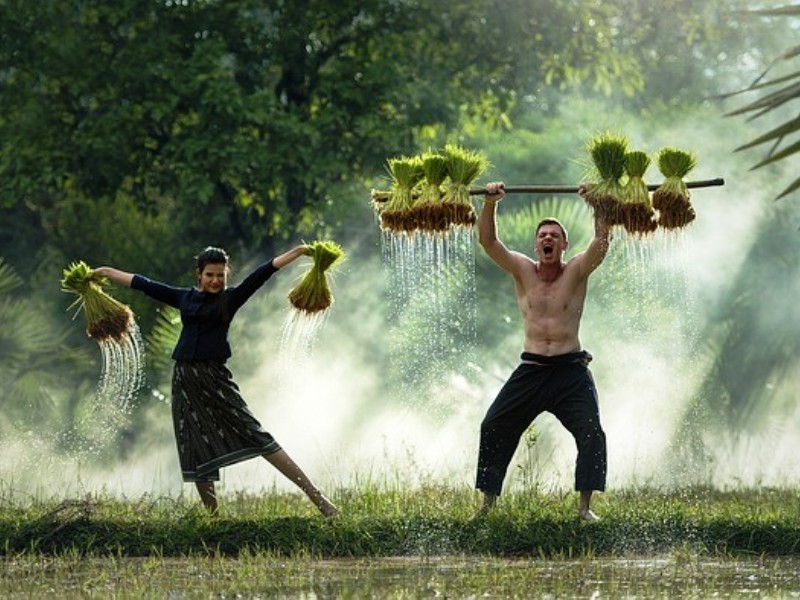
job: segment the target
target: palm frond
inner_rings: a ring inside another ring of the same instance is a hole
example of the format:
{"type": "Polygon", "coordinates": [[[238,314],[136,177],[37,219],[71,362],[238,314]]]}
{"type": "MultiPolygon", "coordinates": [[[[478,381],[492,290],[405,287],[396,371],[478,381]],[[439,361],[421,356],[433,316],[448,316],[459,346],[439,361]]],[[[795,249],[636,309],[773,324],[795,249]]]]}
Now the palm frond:
{"type": "Polygon", "coordinates": [[[42,372],[37,369],[32,369],[17,374],[7,389],[8,397],[13,399],[16,411],[24,422],[38,421],[47,413],[52,411],[55,407],[54,400],[49,388],[42,380],[42,372]]]}
{"type": "Polygon", "coordinates": [[[8,293],[17,288],[23,283],[22,279],[16,272],[12,266],[1,257],[0,258],[0,295],[8,293]]]}
{"type": "Polygon", "coordinates": [[[23,364],[29,361],[32,354],[56,352],[61,340],[53,331],[49,323],[41,316],[36,308],[22,301],[12,301],[8,299],[0,304],[0,359],[16,364],[23,364]]]}
{"type": "Polygon", "coordinates": [[[177,342],[180,335],[181,327],[180,315],[178,310],[172,307],[167,307],[160,311],[152,329],[146,337],[147,358],[152,367],[159,373],[159,378],[170,371],[172,365],[171,353],[177,342]]]}
{"type": "Polygon", "coordinates": [[[498,215],[498,225],[504,241],[509,248],[528,253],[534,248],[536,226],[542,220],[549,217],[556,217],[567,228],[570,247],[570,253],[583,250],[591,238],[592,234],[592,224],[591,211],[585,203],[563,198],[544,197],[530,203],[524,207],[513,211],[505,210],[498,215]]]}

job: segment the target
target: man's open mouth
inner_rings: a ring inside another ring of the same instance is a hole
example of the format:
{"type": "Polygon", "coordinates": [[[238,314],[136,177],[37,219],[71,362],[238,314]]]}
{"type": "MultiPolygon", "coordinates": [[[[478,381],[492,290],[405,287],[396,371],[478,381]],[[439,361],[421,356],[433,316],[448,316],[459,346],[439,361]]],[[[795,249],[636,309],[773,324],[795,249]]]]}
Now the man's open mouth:
{"type": "Polygon", "coordinates": [[[553,247],[549,245],[545,245],[544,247],[543,245],[543,251],[545,256],[549,256],[552,255],[553,251],[553,247]]]}

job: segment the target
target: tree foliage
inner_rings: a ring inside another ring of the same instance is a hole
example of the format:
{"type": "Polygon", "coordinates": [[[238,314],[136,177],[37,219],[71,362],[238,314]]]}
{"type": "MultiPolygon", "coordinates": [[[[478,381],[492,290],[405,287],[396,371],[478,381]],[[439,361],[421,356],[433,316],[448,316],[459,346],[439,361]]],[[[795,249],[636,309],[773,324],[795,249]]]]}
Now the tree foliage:
{"type": "MultiPolygon", "coordinates": [[[[165,214],[177,236],[199,236],[251,248],[316,228],[337,184],[353,181],[380,170],[386,156],[412,148],[420,129],[452,127],[466,106],[500,115],[517,97],[537,92],[542,85],[595,79],[602,88],[608,76],[635,75],[636,65],[624,56],[606,53],[611,24],[594,9],[556,0],[535,13],[522,1],[497,4],[487,0],[451,1],[435,4],[399,0],[270,2],[238,1],[151,2],[94,0],[78,3],[32,3],[10,0],[0,5],[4,26],[0,39],[0,96],[5,110],[0,119],[0,208],[17,211],[16,219],[37,221],[65,204],[102,202],[108,210],[120,199],[133,204],[142,215],[165,214]]],[[[53,226],[46,232],[71,239],[77,231],[53,226]]]]}

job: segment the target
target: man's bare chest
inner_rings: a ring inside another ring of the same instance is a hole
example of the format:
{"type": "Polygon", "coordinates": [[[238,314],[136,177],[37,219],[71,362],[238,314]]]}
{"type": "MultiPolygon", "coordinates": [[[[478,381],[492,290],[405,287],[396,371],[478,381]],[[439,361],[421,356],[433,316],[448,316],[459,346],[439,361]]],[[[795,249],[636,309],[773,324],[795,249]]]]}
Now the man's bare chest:
{"type": "Polygon", "coordinates": [[[545,315],[558,313],[562,313],[569,310],[574,293],[565,286],[556,284],[540,284],[527,286],[522,292],[520,299],[526,309],[534,314],[545,315]]]}

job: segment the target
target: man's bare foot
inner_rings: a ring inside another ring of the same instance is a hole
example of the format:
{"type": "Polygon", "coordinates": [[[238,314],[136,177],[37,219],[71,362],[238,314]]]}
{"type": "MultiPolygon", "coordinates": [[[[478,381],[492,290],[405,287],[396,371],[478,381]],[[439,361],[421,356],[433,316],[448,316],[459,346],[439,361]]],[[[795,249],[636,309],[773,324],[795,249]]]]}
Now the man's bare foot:
{"type": "Polygon", "coordinates": [[[579,509],[578,512],[580,518],[585,521],[591,523],[600,521],[600,517],[599,517],[589,509],[579,509]]]}
{"type": "Polygon", "coordinates": [[[497,498],[497,496],[489,492],[483,491],[483,501],[481,506],[475,515],[475,518],[480,518],[486,516],[492,509],[495,505],[497,498]]]}

